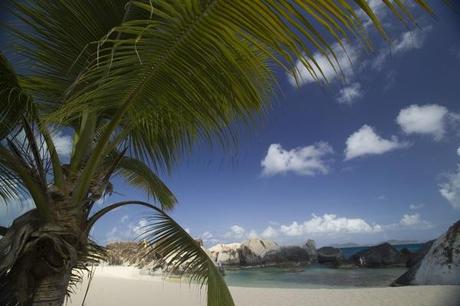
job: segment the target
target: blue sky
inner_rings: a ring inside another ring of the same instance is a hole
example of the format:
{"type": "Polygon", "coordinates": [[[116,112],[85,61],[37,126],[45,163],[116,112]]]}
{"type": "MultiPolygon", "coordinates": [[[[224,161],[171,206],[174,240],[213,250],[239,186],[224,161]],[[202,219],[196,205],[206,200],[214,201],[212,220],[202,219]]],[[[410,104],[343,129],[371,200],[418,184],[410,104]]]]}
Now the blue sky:
{"type": "MultiPolygon", "coordinates": [[[[374,243],[389,239],[429,240],[438,236],[460,217],[460,18],[444,6],[435,7],[438,19],[421,17],[418,29],[408,29],[394,25],[394,20],[377,5],[378,12],[388,26],[392,39],[391,44],[376,39],[374,52],[368,54],[355,43],[347,46],[347,54],[353,63],[348,62],[344,53],[337,49],[346,80],[340,80],[326,64],[322,68],[331,83],[321,87],[300,69],[301,87],[293,86],[291,77],[283,71],[277,72],[281,90],[269,111],[255,126],[235,125],[240,134],[238,147],[224,148],[199,143],[191,154],[184,157],[169,175],[162,176],[180,202],[172,214],[193,236],[202,238],[207,245],[224,242],[235,242],[254,237],[272,239],[283,244],[299,244],[313,237],[319,245],[345,242],[374,243]]],[[[98,242],[132,239],[148,211],[135,207],[119,208],[97,224],[92,234],[98,242]]],[[[118,192],[99,206],[121,199],[147,199],[142,192],[128,187],[117,177],[114,188],[118,192]]],[[[1,219],[7,223],[16,212],[3,210],[1,219]]],[[[62,134],[60,138],[65,145],[66,137],[62,134]]]]}

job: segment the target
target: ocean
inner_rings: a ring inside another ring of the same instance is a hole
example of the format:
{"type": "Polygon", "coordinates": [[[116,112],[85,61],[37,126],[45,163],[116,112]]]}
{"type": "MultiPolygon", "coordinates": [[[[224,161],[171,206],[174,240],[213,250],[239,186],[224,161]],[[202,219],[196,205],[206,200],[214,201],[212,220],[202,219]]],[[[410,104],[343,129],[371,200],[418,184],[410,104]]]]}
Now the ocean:
{"type": "MultiPolygon", "coordinates": [[[[345,288],[368,287],[388,287],[394,280],[407,271],[407,269],[402,267],[392,268],[379,268],[371,269],[367,268],[349,269],[336,269],[317,264],[301,267],[290,268],[278,267],[253,268],[235,269],[227,269],[225,275],[225,280],[229,286],[276,288],[345,288]]],[[[347,259],[355,253],[367,248],[368,247],[352,247],[341,249],[347,259]]],[[[413,252],[418,251],[423,244],[408,244],[406,245],[394,245],[399,250],[407,248],[413,252]]]]}

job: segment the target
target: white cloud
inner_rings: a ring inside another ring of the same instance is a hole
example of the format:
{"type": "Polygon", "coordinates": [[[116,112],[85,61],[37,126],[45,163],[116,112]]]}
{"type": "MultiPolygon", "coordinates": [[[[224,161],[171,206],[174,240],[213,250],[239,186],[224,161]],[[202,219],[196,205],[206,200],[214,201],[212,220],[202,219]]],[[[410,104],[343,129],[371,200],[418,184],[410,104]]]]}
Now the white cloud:
{"type": "Polygon", "coordinates": [[[358,99],[362,97],[362,93],[361,86],[359,83],[355,82],[345,87],[340,90],[338,95],[337,100],[340,104],[344,104],[351,105],[358,99]]]}
{"type": "Polygon", "coordinates": [[[446,181],[439,185],[439,190],[442,196],[449,202],[452,207],[456,209],[460,209],[460,165],[458,165],[457,173],[450,173],[446,175],[446,181]]]}
{"type": "Polygon", "coordinates": [[[405,134],[424,134],[433,136],[436,141],[442,139],[445,133],[446,123],[448,111],[445,107],[435,104],[429,105],[412,105],[401,110],[396,120],[405,134]]]}
{"type": "Polygon", "coordinates": [[[268,226],[261,234],[262,237],[269,239],[277,237],[279,234],[277,230],[271,226],[268,226]]]}
{"type": "Polygon", "coordinates": [[[457,155],[460,156],[460,146],[457,150],[457,155]]]}
{"type": "MultiPolygon", "coordinates": [[[[136,223],[130,223],[126,225],[121,223],[111,229],[106,235],[106,243],[112,242],[123,241],[132,241],[142,237],[141,236],[144,232],[144,228],[148,223],[146,219],[141,219],[136,223]]],[[[123,219],[125,217],[125,216],[121,218],[123,219]]]]}
{"type": "MultiPolygon", "coordinates": [[[[50,134],[57,152],[61,156],[59,157],[67,159],[70,157],[72,150],[72,136],[64,134],[61,130],[55,129],[50,129],[50,134]]],[[[48,156],[48,150],[46,142],[41,134],[35,133],[35,139],[40,149],[40,156],[48,156]]],[[[25,133],[22,129],[21,132],[14,136],[15,141],[19,144],[28,143],[25,133]]],[[[33,154],[30,151],[29,154],[33,154]]]]}
{"type": "Polygon", "coordinates": [[[255,239],[259,238],[259,236],[255,230],[251,230],[248,234],[247,237],[250,239],[255,239]]]}
{"type": "Polygon", "coordinates": [[[307,175],[312,176],[319,173],[326,174],[330,171],[327,162],[324,157],[334,152],[332,148],[327,142],[318,142],[316,144],[304,147],[296,148],[288,151],[282,148],[281,144],[274,144],[270,145],[266,157],[261,161],[262,171],[262,175],[269,176],[290,172],[300,175],[307,175]]]}
{"type": "Polygon", "coordinates": [[[346,141],[345,160],[349,160],[357,157],[365,155],[378,154],[382,154],[393,150],[402,148],[407,147],[406,143],[399,142],[398,137],[393,136],[389,139],[385,139],[378,135],[376,133],[373,128],[367,125],[363,125],[359,130],[350,135],[346,141]]]}
{"type": "Polygon", "coordinates": [[[360,218],[354,218],[338,217],[333,214],[325,214],[321,217],[313,214],[311,219],[300,224],[294,221],[289,225],[282,225],[280,228],[280,232],[288,236],[297,236],[320,233],[324,234],[341,233],[373,233],[382,231],[382,227],[378,224],[372,225],[360,218]]]}
{"type": "Polygon", "coordinates": [[[419,224],[421,221],[420,215],[417,213],[410,215],[405,213],[400,221],[400,224],[404,226],[411,226],[419,224]]]}
{"type": "Polygon", "coordinates": [[[205,240],[209,240],[215,236],[211,233],[212,232],[206,231],[204,232],[200,235],[201,240],[202,239],[205,240]]]}
{"type": "Polygon", "coordinates": [[[372,63],[372,68],[377,70],[381,70],[385,62],[389,56],[394,55],[401,55],[411,50],[416,49],[420,49],[423,45],[428,33],[433,27],[429,26],[424,28],[412,31],[408,31],[401,34],[399,38],[394,41],[389,48],[382,49],[372,63]]]}
{"type": "Polygon", "coordinates": [[[60,156],[67,157],[71,156],[72,148],[72,138],[70,135],[66,135],[61,131],[55,131],[51,133],[51,136],[57,152],[60,156]]]}
{"type": "Polygon", "coordinates": [[[129,218],[129,216],[127,215],[125,215],[120,219],[121,223],[125,223],[129,218]]]}
{"type": "Polygon", "coordinates": [[[246,235],[246,230],[242,227],[238,225],[232,225],[229,232],[225,233],[224,237],[226,238],[237,239],[241,239],[245,237],[246,235]]]}
{"type": "MultiPolygon", "coordinates": [[[[341,76],[340,68],[345,77],[349,77],[353,75],[352,63],[358,58],[358,52],[351,46],[344,42],[343,44],[343,48],[337,43],[333,44],[331,47],[337,59],[339,67],[331,55],[327,56],[317,52],[314,55],[315,60],[321,69],[321,73],[318,69],[308,57],[304,57],[304,60],[312,65],[312,69],[319,80],[323,80],[322,72],[327,81],[330,82],[341,76]],[[332,66],[329,61],[330,60],[332,61],[332,66]]],[[[293,86],[297,86],[296,80],[293,74],[296,74],[300,86],[311,83],[316,81],[312,74],[304,65],[301,60],[298,60],[293,72],[289,76],[289,81],[293,86]]]]}
{"type": "Polygon", "coordinates": [[[421,209],[424,205],[422,204],[410,204],[409,206],[410,210],[417,210],[421,209]]]}
{"type": "Polygon", "coordinates": [[[424,229],[431,228],[432,226],[433,225],[429,222],[424,220],[423,221],[419,213],[416,213],[412,214],[404,214],[400,221],[399,225],[403,227],[409,227],[413,228],[424,229]]]}

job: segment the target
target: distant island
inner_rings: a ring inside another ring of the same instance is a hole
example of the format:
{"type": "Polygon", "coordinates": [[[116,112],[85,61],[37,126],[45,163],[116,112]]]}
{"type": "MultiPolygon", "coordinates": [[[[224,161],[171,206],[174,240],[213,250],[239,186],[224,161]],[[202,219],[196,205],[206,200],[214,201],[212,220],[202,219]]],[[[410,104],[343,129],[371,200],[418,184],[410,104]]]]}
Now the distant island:
{"type": "Polygon", "coordinates": [[[392,245],[396,245],[411,244],[424,243],[416,240],[389,240],[381,243],[388,243],[392,245]]]}
{"type": "MultiPolygon", "coordinates": [[[[365,247],[369,247],[371,246],[376,245],[376,244],[361,244],[353,242],[345,242],[347,243],[342,243],[332,244],[331,247],[340,248],[365,247]]],[[[381,244],[386,243],[393,245],[398,245],[415,244],[424,243],[424,241],[410,240],[386,240],[388,241],[384,241],[377,243],[377,244],[381,244]]]]}
{"type": "Polygon", "coordinates": [[[344,243],[332,244],[331,247],[340,248],[347,248],[354,247],[369,246],[367,245],[362,245],[357,243],[351,242],[346,242],[348,243],[344,243]]]}

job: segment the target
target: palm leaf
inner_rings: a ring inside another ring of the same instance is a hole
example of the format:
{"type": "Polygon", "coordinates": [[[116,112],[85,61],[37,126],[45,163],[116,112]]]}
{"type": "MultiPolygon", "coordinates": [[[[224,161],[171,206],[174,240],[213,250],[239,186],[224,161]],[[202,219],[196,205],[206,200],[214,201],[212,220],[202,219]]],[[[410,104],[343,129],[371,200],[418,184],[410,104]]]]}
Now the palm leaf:
{"type": "Polygon", "coordinates": [[[16,16],[15,22],[22,26],[11,25],[7,27],[14,36],[15,52],[23,58],[23,65],[27,66],[27,73],[24,86],[36,97],[47,105],[41,109],[48,112],[58,107],[62,101],[62,97],[65,91],[79,75],[81,71],[87,64],[96,48],[96,44],[91,44],[102,38],[111,28],[120,24],[125,13],[125,6],[128,0],[104,0],[92,1],[88,0],[22,1],[9,0],[11,13],[16,16]]]}
{"type": "Polygon", "coordinates": [[[4,55],[0,51],[0,128],[0,140],[9,134],[13,132],[16,127],[22,123],[22,116],[26,114],[31,109],[31,98],[23,89],[20,85],[16,73],[4,55]]]}
{"type": "Polygon", "coordinates": [[[139,236],[152,247],[152,251],[160,255],[166,263],[166,267],[171,273],[178,272],[192,280],[203,285],[207,284],[207,298],[208,306],[233,306],[234,302],[222,276],[213,262],[204,249],[176,222],[161,209],[151,204],[141,201],[124,201],[111,204],[97,212],[89,218],[86,230],[88,233],[97,221],[108,213],[120,207],[130,205],[139,205],[153,210],[153,215],[147,218],[147,224],[140,229],[141,232],[139,236]]]}
{"type": "Polygon", "coordinates": [[[117,166],[118,170],[117,173],[124,177],[130,185],[141,188],[146,191],[148,195],[158,200],[161,205],[164,209],[172,209],[177,201],[174,195],[156,174],[143,162],[133,158],[127,157],[122,157],[117,166]]]}
{"type": "Polygon", "coordinates": [[[233,306],[234,303],[229,290],[223,278],[215,264],[200,245],[176,222],[164,212],[156,207],[154,216],[147,218],[148,224],[140,229],[143,233],[140,235],[153,249],[152,251],[163,257],[167,263],[167,268],[171,271],[178,271],[191,280],[199,283],[203,285],[207,284],[207,306],[233,306]]]}
{"type": "MultiPolygon", "coordinates": [[[[79,121],[84,111],[109,121],[76,186],[74,200],[78,202],[88,190],[90,179],[107,152],[106,147],[118,130],[127,131],[123,139],[129,146],[130,154],[140,160],[169,168],[182,153],[190,149],[196,138],[212,139],[215,134],[224,141],[231,134],[231,123],[236,119],[252,123],[256,112],[265,109],[276,85],[272,67],[276,64],[291,71],[299,59],[315,79],[323,79],[324,75],[313,55],[316,51],[323,53],[339,74],[340,68],[331,47],[332,43],[355,37],[363,38],[362,23],[355,11],[361,9],[384,35],[383,26],[364,0],[335,1],[247,1],[191,0],[185,3],[178,1],[92,1],[88,0],[24,1],[15,0],[17,17],[26,25],[27,31],[12,29],[23,42],[21,54],[34,63],[32,72],[27,77],[27,82],[41,101],[49,104],[45,112],[57,110],[47,118],[58,123],[79,121]]],[[[392,5],[390,9],[396,10],[400,7],[392,5]]],[[[419,0],[419,4],[424,6],[425,1],[419,0]]]]}
{"type": "Polygon", "coordinates": [[[129,19],[114,28],[98,43],[98,47],[88,67],[71,86],[64,105],[48,119],[57,121],[77,119],[83,111],[107,114],[112,120],[95,150],[95,154],[76,189],[78,194],[85,194],[89,175],[96,167],[112,134],[120,127],[127,132],[126,139],[132,152],[138,159],[149,160],[168,166],[199,136],[208,138],[216,132],[225,140],[232,121],[237,118],[251,122],[256,112],[265,108],[275,85],[271,67],[274,62],[291,71],[299,58],[316,79],[323,79],[322,71],[313,55],[316,50],[325,55],[336,70],[340,68],[332,50],[330,40],[341,43],[345,36],[337,28],[346,28],[352,36],[358,36],[362,31],[361,21],[354,10],[360,9],[370,17],[380,32],[384,33],[383,28],[372,10],[365,1],[324,1],[311,3],[302,1],[239,1],[193,0],[187,6],[178,2],[170,3],[166,1],[131,1],[138,16],[148,16],[143,19],[129,19]]]}

